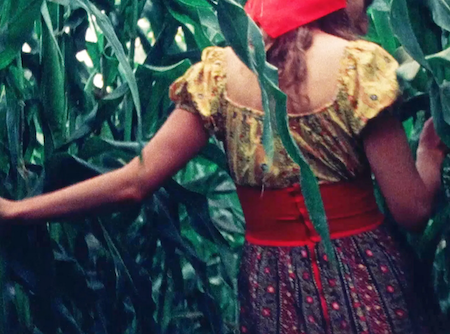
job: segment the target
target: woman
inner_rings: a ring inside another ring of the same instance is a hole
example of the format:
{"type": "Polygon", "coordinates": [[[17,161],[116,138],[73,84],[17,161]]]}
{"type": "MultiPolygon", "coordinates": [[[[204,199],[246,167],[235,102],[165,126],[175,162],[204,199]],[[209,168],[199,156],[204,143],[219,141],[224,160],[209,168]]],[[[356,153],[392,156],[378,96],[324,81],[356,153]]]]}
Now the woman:
{"type": "Polygon", "coordinates": [[[204,51],[201,62],[191,67],[171,88],[171,97],[178,105],[165,124],[137,158],[121,169],[55,192],[17,202],[1,200],[0,209],[2,221],[29,222],[97,210],[142,200],[197,153],[208,140],[206,129],[224,141],[230,167],[242,204],[247,224],[246,239],[240,277],[241,333],[429,333],[421,316],[421,309],[413,291],[409,256],[395,241],[375,203],[370,174],[375,175],[392,214],[399,224],[411,230],[421,231],[433,209],[433,199],[440,185],[440,168],[446,152],[430,120],[425,124],[417,153],[417,163],[413,161],[401,123],[389,114],[389,107],[397,98],[396,63],[381,47],[354,38],[368,29],[365,11],[370,3],[362,0],[308,0],[296,1],[270,0],[249,0],[245,10],[265,31],[268,59],[279,68],[280,86],[288,94],[288,118],[291,131],[319,181],[339,266],[330,265],[310,221],[297,183],[299,171],[275,137],[275,160],[268,171],[264,151],[260,141],[262,129],[261,93],[255,76],[229,48],[209,48],[204,51]]]}

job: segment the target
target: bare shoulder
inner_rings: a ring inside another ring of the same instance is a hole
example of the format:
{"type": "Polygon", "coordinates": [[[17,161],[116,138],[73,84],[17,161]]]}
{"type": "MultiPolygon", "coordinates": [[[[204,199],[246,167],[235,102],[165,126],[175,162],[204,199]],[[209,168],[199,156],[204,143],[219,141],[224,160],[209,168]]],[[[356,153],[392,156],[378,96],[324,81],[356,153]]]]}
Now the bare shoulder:
{"type": "Polygon", "coordinates": [[[312,47],[307,51],[307,56],[309,59],[317,57],[324,58],[322,57],[334,58],[342,54],[347,47],[351,41],[332,35],[319,31],[314,34],[312,47]]]}
{"type": "Polygon", "coordinates": [[[306,51],[307,76],[305,83],[304,91],[307,95],[309,99],[309,110],[293,111],[297,113],[312,112],[321,108],[332,101],[336,98],[336,91],[340,74],[341,65],[341,61],[350,42],[347,40],[319,31],[315,31],[313,38],[313,45],[306,51]]]}
{"type": "Polygon", "coordinates": [[[261,93],[258,82],[257,76],[247,67],[230,47],[226,47],[225,50],[226,68],[225,68],[227,79],[226,91],[228,98],[237,104],[251,108],[260,110],[262,109],[261,100],[261,93]]]}
{"type": "Polygon", "coordinates": [[[225,57],[227,64],[226,68],[228,76],[230,81],[235,80],[241,81],[241,79],[249,79],[251,78],[256,80],[257,78],[255,74],[248,68],[236,54],[231,47],[227,47],[224,49],[225,53],[225,57]]]}

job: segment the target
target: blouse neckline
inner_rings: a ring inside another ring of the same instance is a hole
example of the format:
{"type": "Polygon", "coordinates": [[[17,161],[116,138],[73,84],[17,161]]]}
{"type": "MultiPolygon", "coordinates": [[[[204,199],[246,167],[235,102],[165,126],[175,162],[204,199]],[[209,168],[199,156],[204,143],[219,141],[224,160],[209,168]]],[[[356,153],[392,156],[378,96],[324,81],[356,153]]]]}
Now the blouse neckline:
{"type": "MultiPolygon", "coordinates": [[[[349,50],[353,47],[353,44],[358,42],[358,40],[354,41],[349,41],[347,45],[343,48],[343,55],[341,56],[337,83],[335,89],[334,97],[328,102],[323,105],[308,112],[304,113],[287,113],[287,116],[292,119],[323,113],[336,103],[342,88],[342,83],[343,75],[345,68],[345,64],[350,54],[349,50]]],[[[227,87],[228,79],[226,70],[227,68],[226,57],[225,55],[223,62],[224,74],[223,78],[224,84],[224,97],[226,101],[234,107],[245,110],[246,111],[258,118],[264,118],[264,111],[254,108],[243,105],[229,98],[227,91],[227,87]]]]}

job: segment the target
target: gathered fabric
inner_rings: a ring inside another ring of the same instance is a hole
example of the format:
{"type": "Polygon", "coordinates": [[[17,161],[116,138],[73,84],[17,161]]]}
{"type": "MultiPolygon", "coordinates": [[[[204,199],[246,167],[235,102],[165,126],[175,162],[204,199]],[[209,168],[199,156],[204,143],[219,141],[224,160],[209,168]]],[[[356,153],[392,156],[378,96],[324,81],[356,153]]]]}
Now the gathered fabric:
{"type": "Polygon", "coordinates": [[[236,186],[246,221],[246,241],[239,280],[241,307],[241,333],[280,333],[287,334],[310,333],[362,333],[429,333],[425,323],[422,310],[414,289],[411,261],[391,235],[375,200],[373,184],[369,174],[353,181],[321,184],[320,190],[338,265],[331,265],[309,217],[300,186],[296,184],[287,188],[262,190],[252,187],[236,186]]]}
{"type": "MultiPolygon", "coordinates": [[[[237,191],[244,214],[246,225],[246,240],[253,244],[271,246],[299,246],[312,245],[320,241],[320,237],[315,230],[309,216],[299,184],[294,184],[293,186],[281,189],[271,189],[263,190],[251,187],[237,186],[237,191]]],[[[380,212],[376,202],[371,177],[367,176],[351,182],[342,182],[320,185],[320,191],[323,202],[331,239],[341,238],[372,230],[380,226],[384,220],[384,215],[380,212]]]]}

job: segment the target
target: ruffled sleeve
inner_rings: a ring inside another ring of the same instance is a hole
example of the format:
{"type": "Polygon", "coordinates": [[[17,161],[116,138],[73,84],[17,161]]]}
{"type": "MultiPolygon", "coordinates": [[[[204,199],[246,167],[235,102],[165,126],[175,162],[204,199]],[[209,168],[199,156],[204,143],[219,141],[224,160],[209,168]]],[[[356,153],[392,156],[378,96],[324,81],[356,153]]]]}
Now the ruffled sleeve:
{"type": "Polygon", "coordinates": [[[217,47],[209,47],[204,50],[202,54],[202,61],[190,67],[184,75],[176,80],[171,86],[169,92],[171,100],[175,102],[176,106],[196,114],[200,115],[206,128],[210,134],[215,135],[222,140],[225,132],[225,115],[224,108],[222,108],[225,83],[225,77],[224,64],[225,56],[224,49],[217,47]]]}
{"type": "Polygon", "coordinates": [[[394,58],[379,46],[373,43],[365,41],[357,41],[346,51],[350,54],[344,58],[346,60],[345,69],[346,73],[343,77],[344,83],[349,100],[352,106],[348,111],[347,117],[350,129],[354,135],[359,135],[370,120],[374,118],[394,103],[399,95],[399,87],[396,74],[398,64],[394,58]]]}

